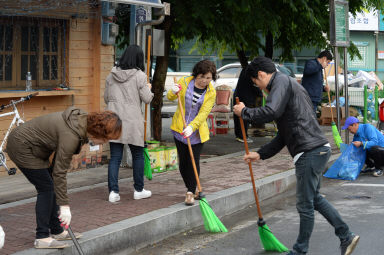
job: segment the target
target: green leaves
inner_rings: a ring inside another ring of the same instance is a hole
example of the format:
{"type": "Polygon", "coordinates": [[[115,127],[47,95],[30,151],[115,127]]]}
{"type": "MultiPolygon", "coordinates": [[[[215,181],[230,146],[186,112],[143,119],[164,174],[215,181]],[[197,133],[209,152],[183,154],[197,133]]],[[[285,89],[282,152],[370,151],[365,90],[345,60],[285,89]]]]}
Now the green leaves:
{"type": "MultiPolygon", "coordinates": [[[[259,55],[259,50],[266,47],[264,40],[260,35],[266,35],[269,31],[273,37],[273,48],[282,48],[281,60],[292,58],[292,50],[299,50],[305,47],[325,48],[328,44],[323,34],[329,34],[329,0],[323,0],[231,0],[196,0],[192,1],[170,0],[172,25],[171,32],[171,45],[174,50],[184,41],[198,38],[195,45],[195,50],[207,53],[214,50],[220,56],[226,51],[233,52],[244,50],[249,55],[259,55]]],[[[129,5],[119,5],[116,15],[119,26],[119,33],[118,40],[120,49],[126,47],[129,42],[129,5]]],[[[349,0],[349,6],[350,12],[355,13],[365,8],[374,8],[384,11],[384,0],[349,0]]]]}
{"type": "MultiPolygon", "coordinates": [[[[283,60],[292,58],[292,50],[300,50],[306,47],[327,48],[327,38],[323,36],[329,34],[329,0],[323,0],[241,0],[236,1],[230,0],[197,0],[195,1],[174,1],[172,11],[177,19],[174,25],[172,36],[177,42],[198,37],[195,48],[201,52],[208,52],[210,47],[220,55],[226,50],[232,52],[243,50],[249,55],[258,55],[260,49],[266,48],[264,40],[260,35],[265,35],[270,31],[273,37],[273,48],[282,48],[279,58],[283,60]]],[[[350,11],[354,13],[362,8],[373,7],[383,10],[384,0],[349,0],[350,11]]]]}

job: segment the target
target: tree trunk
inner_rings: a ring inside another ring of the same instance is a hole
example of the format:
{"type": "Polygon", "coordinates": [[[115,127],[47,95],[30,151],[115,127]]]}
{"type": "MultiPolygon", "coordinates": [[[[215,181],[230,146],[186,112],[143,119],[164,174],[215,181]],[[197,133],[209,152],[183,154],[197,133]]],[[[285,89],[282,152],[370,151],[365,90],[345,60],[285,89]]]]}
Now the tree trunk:
{"type": "Polygon", "coordinates": [[[164,46],[165,44],[164,56],[160,57],[159,55],[156,59],[156,65],[152,85],[152,90],[154,94],[154,97],[151,104],[152,112],[152,122],[153,138],[158,141],[161,141],[162,125],[161,111],[163,104],[163,95],[168,66],[170,45],[171,25],[171,16],[166,16],[162,24],[159,25],[159,28],[164,30],[165,34],[165,39],[164,46]]]}
{"type": "Polygon", "coordinates": [[[269,30],[266,36],[265,43],[265,57],[267,57],[271,59],[272,59],[273,55],[273,36],[271,32],[269,30]]]}
{"type": "Polygon", "coordinates": [[[243,47],[241,50],[236,50],[237,55],[242,67],[242,68],[246,68],[248,65],[248,57],[247,59],[244,49],[243,51],[243,47]]]}

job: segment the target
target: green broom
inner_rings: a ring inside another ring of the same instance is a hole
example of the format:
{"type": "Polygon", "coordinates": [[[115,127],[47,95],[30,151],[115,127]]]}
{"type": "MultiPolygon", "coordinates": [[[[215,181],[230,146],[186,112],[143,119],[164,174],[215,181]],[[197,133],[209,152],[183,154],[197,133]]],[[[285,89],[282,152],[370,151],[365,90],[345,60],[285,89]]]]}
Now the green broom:
{"type": "MultiPolygon", "coordinates": [[[[253,174],[251,161],[248,164],[252,183],[253,187],[253,191],[256,203],[259,220],[258,218],[258,230],[261,242],[265,250],[268,251],[287,252],[289,249],[278,240],[273,234],[267,225],[263,218],[258,197],[253,174]]],[[[244,143],[245,149],[247,156],[249,153],[248,145],[247,143],[244,125],[242,117],[240,115],[240,122],[244,143]]],[[[236,104],[239,104],[239,99],[240,98],[236,97],[236,104]]]]}
{"type": "MultiPolygon", "coordinates": [[[[148,180],[151,180],[152,178],[152,172],[148,150],[146,142],[147,119],[147,112],[148,104],[145,104],[145,111],[144,130],[144,150],[143,148],[144,156],[144,174],[148,180]]],[[[151,35],[149,35],[148,37],[147,60],[147,82],[149,82],[149,76],[150,74],[149,69],[150,59],[151,39],[151,35]]]]}
{"type": "MultiPolygon", "coordinates": [[[[328,95],[329,103],[331,111],[331,121],[332,119],[331,125],[333,137],[336,145],[340,150],[340,144],[343,143],[340,135],[338,131],[338,129],[335,122],[334,121],[333,113],[332,108],[330,96],[330,91],[328,91],[328,95]]],[[[326,73],[324,70],[324,74],[327,86],[328,86],[327,78],[326,73]]]]}
{"type": "Polygon", "coordinates": [[[152,178],[152,171],[151,167],[149,154],[146,145],[145,146],[143,151],[144,153],[144,174],[148,180],[151,180],[152,178]]]}
{"type": "MultiPolygon", "coordinates": [[[[191,143],[189,138],[187,138],[188,146],[189,151],[196,181],[198,189],[199,194],[198,196],[200,209],[201,211],[206,231],[214,233],[223,232],[228,232],[227,228],[223,224],[213,211],[202,192],[202,189],[200,183],[196,166],[192,149],[191,143]]],[[[180,100],[180,96],[178,92],[178,103],[180,111],[183,121],[184,128],[186,127],[186,123],[181,101],[180,100]]]]}

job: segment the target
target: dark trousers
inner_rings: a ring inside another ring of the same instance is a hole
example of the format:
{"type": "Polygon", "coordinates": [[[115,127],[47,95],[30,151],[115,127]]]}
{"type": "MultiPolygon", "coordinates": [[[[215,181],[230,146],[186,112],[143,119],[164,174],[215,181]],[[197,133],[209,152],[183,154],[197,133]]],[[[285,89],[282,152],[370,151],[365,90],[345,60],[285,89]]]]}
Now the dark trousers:
{"type": "Polygon", "coordinates": [[[365,162],[368,167],[371,168],[381,169],[384,165],[384,147],[376,146],[372,146],[368,151],[367,149],[366,158],[366,162],[365,162]]]}
{"type": "Polygon", "coordinates": [[[296,170],[296,178],[297,182],[296,187],[296,205],[300,218],[300,225],[298,239],[292,248],[299,254],[306,254],[308,251],[309,242],[314,226],[314,211],[316,210],[334,227],[335,233],[339,238],[342,243],[351,239],[351,234],[347,225],[342,219],[338,212],[320,193],[321,182],[322,174],[325,168],[331,153],[331,149],[325,146],[321,146],[305,153],[301,155],[295,164],[296,170]]]}
{"type": "MultiPolygon", "coordinates": [[[[196,179],[193,168],[188,147],[188,145],[181,142],[176,139],[174,139],[177,149],[179,160],[179,170],[184,181],[186,187],[189,192],[195,193],[196,187],[196,179]]],[[[200,170],[200,163],[199,165],[200,158],[200,154],[203,147],[203,143],[199,143],[199,144],[192,145],[192,149],[197,170],[199,176],[200,170]]]]}
{"type": "Polygon", "coordinates": [[[36,222],[37,226],[36,231],[36,239],[47,238],[50,234],[59,234],[63,232],[63,228],[59,225],[61,224],[58,218],[59,207],[56,202],[56,196],[54,191],[54,187],[53,180],[50,173],[49,169],[28,169],[20,168],[21,171],[31,183],[35,186],[37,193],[37,197],[35,209],[36,213],[36,222]]]}
{"type": "MultiPolygon", "coordinates": [[[[108,169],[108,186],[109,192],[113,191],[119,193],[118,179],[119,171],[120,166],[123,154],[124,144],[110,142],[110,152],[111,158],[109,162],[108,169]]],[[[144,148],[142,147],[129,144],[129,146],[132,156],[133,177],[134,181],[134,189],[139,192],[143,191],[144,185],[144,148]]]]}
{"type": "Polygon", "coordinates": [[[316,115],[317,109],[317,105],[318,107],[319,102],[312,101],[313,107],[313,109],[316,115]]]}
{"type": "MultiPolygon", "coordinates": [[[[241,130],[240,119],[235,113],[233,117],[234,123],[234,129],[236,138],[240,138],[243,139],[242,131],[241,130]]],[[[250,123],[248,121],[244,120],[243,120],[245,131],[246,137],[248,137],[247,130],[248,132],[248,127],[250,123]]]]}

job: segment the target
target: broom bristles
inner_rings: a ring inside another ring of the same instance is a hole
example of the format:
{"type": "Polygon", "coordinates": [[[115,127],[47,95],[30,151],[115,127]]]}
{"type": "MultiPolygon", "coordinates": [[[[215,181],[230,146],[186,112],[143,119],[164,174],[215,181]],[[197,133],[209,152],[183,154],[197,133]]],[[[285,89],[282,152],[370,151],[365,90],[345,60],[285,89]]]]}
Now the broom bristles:
{"type": "Polygon", "coordinates": [[[151,180],[152,178],[152,172],[148,150],[147,148],[144,148],[144,174],[148,180],[151,180]]]}
{"type": "Polygon", "coordinates": [[[205,198],[202,198],[199,203],[204,223],[204,228],[205,226],[206,231],[214,233],[223,232],[228,232],[227,228],[224,225],[220,220],[215,214],[205,198]]]}
{"type": "Polygon", "coordinates": [[[336,145],[340,150],[340,144],[343,143],[340,135],[337,128],[336,124],[333,121],[331,125],[332,127],[332,131],[334,139],[336,145]]]}
{"type": "Polygon", "coordinates": [[[265,223],[263,226],[259,226],[258,231],[259,229],[259,234],[261,242],[264,248],[264,250],[268,251],[287,252],[289,249],[276,238],[270,230],[268,226],[265,223]]]}

